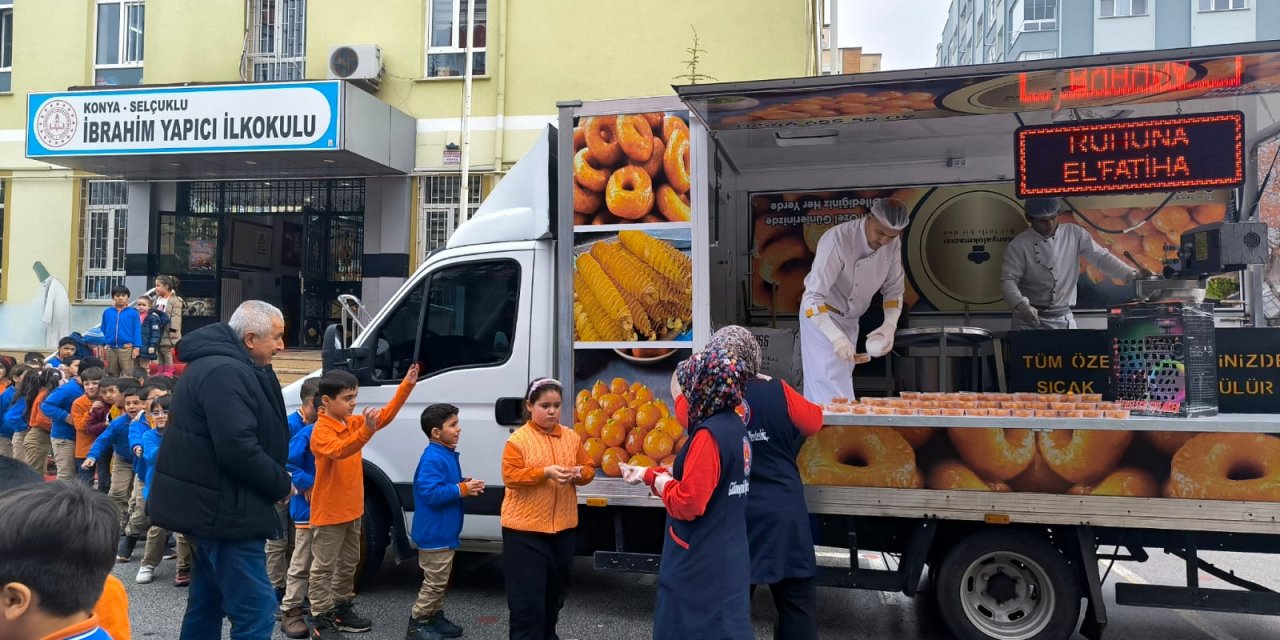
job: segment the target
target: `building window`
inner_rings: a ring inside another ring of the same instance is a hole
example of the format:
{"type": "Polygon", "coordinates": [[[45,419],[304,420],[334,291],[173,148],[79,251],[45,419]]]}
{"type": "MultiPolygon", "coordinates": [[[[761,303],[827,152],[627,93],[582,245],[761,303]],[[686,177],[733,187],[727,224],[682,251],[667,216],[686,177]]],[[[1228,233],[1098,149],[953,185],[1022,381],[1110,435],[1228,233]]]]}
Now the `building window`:
{"type": "Polygon", "coordinates": [[[0,92],[11,92],[12,57],[13,41],[13,8],[12,1],[0,0],[0,92]]]}
{"type": "Polygon", "coordinates": [[[144,2],[137,0],[97,0],[95,85],[137,85],[142,83],[143,66],[145,9],[144,2]]]}
{"type": "Polygon", "coordinates": [[[1018,2],[1014,6],[1014,17],[1018,24],[1017,32],[1049,31],[1057,29],[1057,0],[1021,0],[1021,11],[1018,11],[1018,2]]]}
{"type": "Polygon", "coordinates": [[[78,264],[78,274],[77,301],[109,301],[111,288],[125,283],[126,237],[128,209],[127,183],[123,181],[94,180],[82,182],[82,218],[80,226],[80,254],[78,264]]]}
{"type": "Polygon", "coordinates": [[[485,53],[487,22],[487,0],[428,0],[426,77],[461,76],[465,74],[465,55],[467,27],[466,22],[469,1],[475,1],[475,21],[473,55],[473,75],[486,75],[485,53]]]}
{"type": "Polygon", "coordinates": [[[252,21],[246,44],[246,78],[256,81],[299,80],[305,78],[306,26],[306,0],[250,0],[249,10],[252,21]]]}
{"type": "Polygon", "coordinates": [[[1208,12],[1238,10],[1248,9],[1247,0],[1199,0],[1199,12],[1208,12]]]}
{"type": "Polygon", "coordinates": [[[989,63],[1000,62],[1000,47],[999,43],[985,44],[984,51],[984,62],[989,63]]]}
{"type": "MultiPolygon", "coordinates": [[[[420,180],[420,199],[419,244],[423,259],[430,251],[444,246],[458,225],[462,222],[459,202],[460,174],[424,176],[420,180]]],[[[468,179],[470,189],[469,195],[468,218],[478,209],[482,198],[482,175],[472,173],[468,179]]]]}
{"type": "Polygon", "coordinates": [[[1028,51],[1020,53],[1017,58],[1017,61],[1024,61],[1048,59],[1056,58],[1057,54],[1056,51],[1050,50],[1039,50],[1037,51],[1028,51]]]}
{"type": "Polygon", "coordinates": [[[1118,17],[1143,16],[1148,15],[1147,0],[1101,0],[1100,16],[1105,18],[1118,17]]]}

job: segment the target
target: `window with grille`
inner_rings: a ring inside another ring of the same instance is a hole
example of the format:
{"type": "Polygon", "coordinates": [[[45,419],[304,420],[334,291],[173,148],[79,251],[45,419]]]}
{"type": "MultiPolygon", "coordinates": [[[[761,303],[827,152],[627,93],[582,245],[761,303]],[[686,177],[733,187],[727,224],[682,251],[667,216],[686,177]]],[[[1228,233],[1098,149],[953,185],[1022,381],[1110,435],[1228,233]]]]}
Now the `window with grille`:
{"type": "Polygon", "coordinates": [[[145,4],[140,0],[97,0],[95,62],[95,85],[137,85],[142,83],[144,50],[145,4]]]}
{"type": "Polygon", "coordinates": [[[250,23],[246,46],[246,78],[256,81],[299,80],[304,78],[305,70],[306,26],[306,0],[249,0],[248,14],[250,23]]]}
{"type": "Polygon", "coordinates": [[[1021,31],[1044,31],[1057,29],[1057,0],[1023,0],[1024,6],[1021,17],[1022,21],[1021,31]]]}
{"type": "MultiPolygon", "coordinates": [[[[460,174],[425,176],[420,179],[420,199],[419,244],[423,258],[432,250],[444,246],[458,225],[462,222],[459,204],[460,174]]],[[[481,202],[482,175],[474,174],[468,177],[469,190],[468,216],[475,213],[481,202]]]]}
{"type": "Polygon", "coordinates": [[[473,55],[473,75],[486,75],[487,7],[486,0],[427,0],[427,32],[426,77],[438,77],[461,76],[465,75],[465,51],[467,44],[467,17],[469,1],[475,1],[474,15],[475,19],[473,55]]]}
{"type": "Polygon", "coordinates": [[[1148,14],[1147,0],[1101,0],[1100,11],[1100,16],[1105,18],[1110,17],[1120,17],[1143,16],[1148,14]]]}
{"type": "Polygon", "coordinates": [[[1199,11],[1204,12],[1239,10],[1248,9],[1247,0],[1199,0],[1199,11]]]}
{"type": "Polygon", "coordinates": [[[80,254],[78,262],[78,274],[77,301],[109,301],[111,288],[125,283],[126,237],[128,210],[127,183],[123,181],[84,181],[82,188],[82,217],[80,227],[80,254]]]}

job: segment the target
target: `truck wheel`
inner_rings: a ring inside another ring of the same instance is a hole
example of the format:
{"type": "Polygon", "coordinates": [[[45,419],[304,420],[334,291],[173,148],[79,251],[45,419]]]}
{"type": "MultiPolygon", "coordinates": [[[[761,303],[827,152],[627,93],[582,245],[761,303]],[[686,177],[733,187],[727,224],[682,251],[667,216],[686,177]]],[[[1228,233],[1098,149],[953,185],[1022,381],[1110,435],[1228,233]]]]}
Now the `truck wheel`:
{"type": "Polygon", "coordinates": [[[1013,531],[980,532],[963,540],[944,557],[935,582],[938,606],[944,620],[954,635],[963,640],[1067,640],[1074,632],[1080,612],[1081,593],[1078,581],[1066,559],[1057,549],[1035,535],[1013,531]]]}
{"type": "Polygon", "coordinates": [[[373,578],[381,568],[390,542],[390,523],[386,507],[382,502],[366,494],[365,499],[365,511],[361,525],[361,543],[360,570],[357,577],[359,583],[364,584],[373,578]]]}

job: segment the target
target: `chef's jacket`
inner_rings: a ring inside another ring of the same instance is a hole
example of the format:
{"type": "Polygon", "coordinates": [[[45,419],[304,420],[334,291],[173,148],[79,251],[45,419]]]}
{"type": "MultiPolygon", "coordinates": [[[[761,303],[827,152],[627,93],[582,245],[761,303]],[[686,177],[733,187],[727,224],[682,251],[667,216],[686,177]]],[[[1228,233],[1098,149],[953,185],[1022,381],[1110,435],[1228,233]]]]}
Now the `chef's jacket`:
{"type": "Polygon", "coordinates": [[[904,292],[904,281],[900,239],[895,239],[874,252],[870,247],[866,237],[864,217],[837,225],[821,235],[811,270],[804,280],[805,290],[801,300],[802,316],[811,317],[822,312],[834,312],[845,319],[855,321],[866,312],[876,291],[883,293],[884,308],[900,307],[904,292]]]}
{"type": "Polygon", "coordinates": [[[1054,234],[1047,238],[1030,228],[1015,237],[1006,248],[1001,277],[1001,287],[1004,299],[1014,309],[1025,299],[1034,307],[1040,310],[1064,311],[1075,305],[1077,298],[1077,283],[1079,276],[1079,260],[1082,256],[1110,277],[1131,280],[1138,273],[1097,243],[1086,230],[1075,224],[1063,223],[1058,226],[1054,234]]]}

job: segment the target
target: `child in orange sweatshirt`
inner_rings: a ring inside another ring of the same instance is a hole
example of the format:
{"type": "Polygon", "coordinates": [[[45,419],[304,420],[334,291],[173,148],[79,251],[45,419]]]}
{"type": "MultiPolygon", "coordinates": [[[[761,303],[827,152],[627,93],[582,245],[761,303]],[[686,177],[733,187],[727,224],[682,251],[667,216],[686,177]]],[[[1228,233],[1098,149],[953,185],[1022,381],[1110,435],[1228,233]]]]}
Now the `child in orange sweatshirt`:
{"type": "Polygon", "coordinates": [[[82,466],[96,438],[107,426],[107,417],[110,406],[101,396],[101,384],[106,375],[105,369],[98,367],[91,367],[81,372],[79,376],[85,394],[75,400],[71,408],[71,422],[76,431],[75,446],[75,463],[80,481],[92,487],[96,469],[83,469],[82,466]]]}
{"type": "Polygon", "coordinates": [[[362,415],[354,415],[359,382],[352,374],[339,370],[331,371],[320,379],[318,393],[322,409],[313,428],[311,446],[316,466],[311,496],[312,560],[308,588],[316,639],[341,638],[340,631],[363,632],[371,628],[372,622],[356,613],[353,606],[354,580],[360,554],[360,524],[363,513],[363,475],[361,450],[377,430],[389,424],[404,404],[417,381],[419,366],[415,364],[410,367],[390,404],[381,409],[366,407],[362,415]]]}

